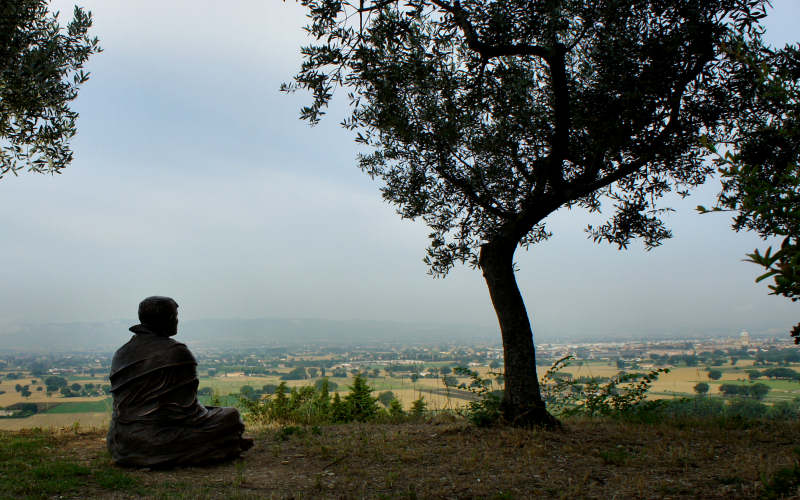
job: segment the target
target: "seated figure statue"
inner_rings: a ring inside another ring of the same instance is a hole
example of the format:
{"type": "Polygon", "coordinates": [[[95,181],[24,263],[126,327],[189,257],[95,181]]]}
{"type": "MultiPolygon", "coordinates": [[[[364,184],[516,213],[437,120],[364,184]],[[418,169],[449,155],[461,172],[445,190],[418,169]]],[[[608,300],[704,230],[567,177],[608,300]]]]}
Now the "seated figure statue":
{"type": "Polygon", "coordinates": [[[149,297],[140,302],[138,314],[141,323],[130,328],[135,335],[114,354],[110,376],[113,405],[112,419],[107,439],[107,445],[115,463],[126,466],[160,468],[212,463],[234,458],[252,446],[253,440],[242,437],[244,426],[236,408],[205,407],[197,402],[198,379],[196,372],[197,361],[185,345],[169,338],[177,333],[177,303],[169,297],[149,297]]]}

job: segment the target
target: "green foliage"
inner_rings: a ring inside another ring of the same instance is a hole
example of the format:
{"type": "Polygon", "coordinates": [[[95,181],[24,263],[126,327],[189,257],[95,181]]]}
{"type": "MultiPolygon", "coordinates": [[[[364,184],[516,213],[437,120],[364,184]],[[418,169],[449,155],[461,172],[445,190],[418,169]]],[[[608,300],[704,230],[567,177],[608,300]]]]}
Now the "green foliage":
{"type": "Polygon", "coordinates": [[[301,366],[297,366],[288,373],[281,376],[281,380],[304,380],[309,378],[305,367],[301,366]]]}
{"type": "Polygon", "coordinates": [[[324,384],[327,384],[327,390],[331,392],[335,392],[339,386],[336,382],[330,381],[326,376],[321,379],[315,381],[315,386],[317,390],[321,390],[324,384]]]}
{"type": "Polygon", "coordinates": [[[699,382],[701,383],[697,383],[694,387],[694,391],[699,395],[703,395],[707,394],[709,390],[709,386],[708,384],[704,382],[699,382]]]}
{"type": "Polygon", "coordinates": [[[707,374],[709,379],[714,380],[719,380],[722,376],[722,372],[719,370],[715,370],[711,369],[713,370],[708,370],[707,374]]]}
{"type": "MultiPolygon", "coordinates": [[[[738,91],[735,106],[740,110],[739,119],[730,124],[731,133],[727,141],[723,142],[721,152],[709,142],[707,146],[716,156],[715,161],[722,180],[722,190],[718,197],[717,206],[710,210],[698,206],[700,212],[719,211],[734,211],[733,228],[737,231],[744,229],[757,232],[764,239],[775,237],[782,238],[780,246],[775,252],[771,246],[764,251],[757,249],[747,255],[749,261],[762,267],[763,273],[756,278],[757,282],[772,278],[771,294],[783,296],[793,301],[800,300],[800,146],[800,47],[789,45],[780,50],[764,47],[758,39],[750,43],[731,44],[728,48],[731,58],[736,61],[737,74],[732,80],[738,91]]],[[[791,331],[796,343],[800,343],[800,323],[791,331]]]]}
{"type": "Polygon", "coordinates": [[[318,424],[357,421],[371,421],[379,415],[378,399],[371,396],[371,390],[364,378],[359,375],[354,378],[348,394],[342,399],[337,392],[331,397],[329,390],[329,382],[327,378],[320,379],[313,385],[290,388],[282,381],[273,394],[257,400],[242,398],[241,402],[245,418],[250,422],[313,425],[318,424]]]}
{"type": "Polygon", "coordinates": [[[652,385],[661,373],[668,373],[670,369],[660,368],[644,374],[621,372],[603,383],[592,380],[580,385],[580,390],[575,390],[576,383],[569,378],[561,378],[556,375],[575,357],[565,356],[555,362],[542,378],[543,394],[549,410],[557,414],[570,415],[603,416],[616,416],[637,411],[646,404],[646,396],[652,385]]]}
{"type": "Polygon", "coordinates": [[[389,408],[391,404],[391,402],[396,400],[395,394],[391,391],[384,391],[378,394],[378,400],[384,407],[389,408]]]}
{"type": "Polygon", "coordinates": [[[82,69],[91,55],[101,51],[97,39],[88,35],[92,22],[91,14],[76,6],[71,20],[65,28],[60,25],[56,15],[48,12],[47,0],[15,0],[3,2],[0,12],[0,178],[9,173],[15,174],[23,168],[40,173],[57,173],[71,162],[73,155],[68,143],[76,132],[75,121],[79,115],[68,106],[77,96],[79,86],[88,80],[89,74],[82,69]]]}
{"type": "Polygon", "coordinates": [[[68,381],[64,378],[59,376],[49,376],[43,380],[47,387],[48,391],[54,392],[68,385],[68,381]]]}
{"type": "Polygon", "coordinates": [[[399,400],[395,398],[390,402],[389,409],[389,414],[392,419],[397,420],[403,419],[407,415],[403,409],[402,405],[399,400]]]}
{"type": "Polygon", "coordinates": [[[241,396],[250,400],[255,400],[259,399],[259,394],[257,394],[255,390],[251,385],[245,385],[240,388],[239,392],[241,396]]]}
{"type": "Polygon", "coordinates": [[[334,396],[331,407],[331,420],[334,422],[347,422],[351,420],[351,418],[348,406],[345,402],[341,400],[337,392],[334,396]]]}
{"type": "Polygon", "coordinates": [[[734,384],[729,383],[719,385],[719,391],[726,396],[741,396],[748,397],[760,400],[764,398],[771,389],[768,385],[762,383],[758,383],[747,385],[734,384]]]}
{"type": "Polygon", "coordinates": [[[478,396],[478,399],[468,402],[466,410],[466,416],[468,420],[478,427],[487,427],[495,424],[501,419],[502,415],[500,408],[501,402],[501,398],[497,393],[490,390],[491,386],[491,380],[481,378],[477,372],[464,367],[456,367],[454,370],[457,375],[469,377],[470,381],[469,384],[460,384],[459,388],[467,390],[478,396]]]}
{"type": "Polygon", "coordinates": [[[350,388],[349,393],[345,396],[344,401],[348,408],[351,418],[357,421],[364,422],[373,419],[377,414],[379,409],[376,398],[371,395],[372,390],[367,383],[365,378],[359,374],[353,378],[353,384],[350,388]]]}
{"type": "Polygon", "coordinates": [[[458,379],[456,377],[448,375],[443,375],[442,380],[443,384],[447,387],[455,387],[459,385],[458,379]]]}
{"type": "Polygon", "coordinates": [[[796,380],[800,379],[800,373],[790,368],[784,367],[776,367],[774,368],[769,368],[761,371],[761,374],[766,377],[774,379],[796,380]]]}
{"type": "Polygon", "coordinates": [[[427,410],[427,404],[424,399],[424,395],[420,395],[420,397],[412,402],[410,413],[413,418],[418,419],[424,416],[424,415],[427,410]]]}

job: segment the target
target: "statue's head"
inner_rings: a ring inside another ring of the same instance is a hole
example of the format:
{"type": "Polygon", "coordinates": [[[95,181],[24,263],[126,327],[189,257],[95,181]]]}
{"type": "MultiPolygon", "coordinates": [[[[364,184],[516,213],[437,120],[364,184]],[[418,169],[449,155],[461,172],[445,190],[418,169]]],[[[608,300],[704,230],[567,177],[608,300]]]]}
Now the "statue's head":
{"type": "Polygon", "coordinates": [[[172,298],[160,296],[153,296],[145,298],[139,305],[138,312],[140,323],[159,335],[168,336],[172,336],[177,333],[178,319],[178,305],[172,298]]]}

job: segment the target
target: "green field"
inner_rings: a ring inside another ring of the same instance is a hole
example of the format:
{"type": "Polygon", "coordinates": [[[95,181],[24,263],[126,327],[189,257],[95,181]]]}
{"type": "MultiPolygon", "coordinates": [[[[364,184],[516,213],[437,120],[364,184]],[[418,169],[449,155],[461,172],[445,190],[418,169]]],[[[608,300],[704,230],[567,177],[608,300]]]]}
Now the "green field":
{"type": "Polygon", "coordinates": [[[87,413],[106,412],[110,412],[112,408],[111,398],[104,399],[106,400],[87,402],[73,402],[61,403],[43,413],[47,414],[87,413]]]}

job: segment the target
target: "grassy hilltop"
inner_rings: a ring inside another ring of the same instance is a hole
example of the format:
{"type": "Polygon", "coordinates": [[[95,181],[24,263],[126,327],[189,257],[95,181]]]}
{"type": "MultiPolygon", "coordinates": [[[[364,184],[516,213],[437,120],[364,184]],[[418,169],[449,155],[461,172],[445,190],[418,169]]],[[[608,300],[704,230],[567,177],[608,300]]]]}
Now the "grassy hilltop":
{"type": "Polygon", "coordinates": [[[526,430],[510,428],[477,428],[455,418],[440,417],[425,422],[393,424],[346,424],[317,427],[263,427],[255,434],[256,446],[236,462],[216,466],[160,471],[125,470],[112,465],[104,443],[104,430],[67,429],[59,431],[0,432],[0,498],[255,498],[568,498],[775,498],[797,494],[797,422],[772,424],[746,423],[638,424],[606,419],[566,419],[561,431],[526,430]]]}

